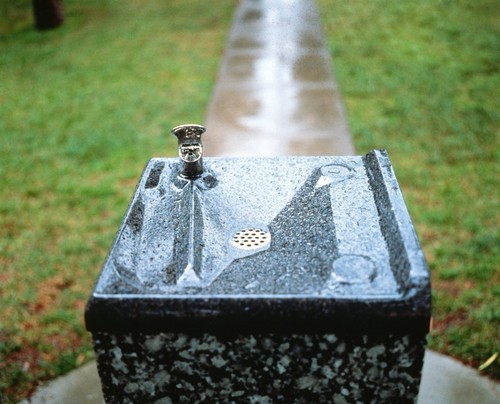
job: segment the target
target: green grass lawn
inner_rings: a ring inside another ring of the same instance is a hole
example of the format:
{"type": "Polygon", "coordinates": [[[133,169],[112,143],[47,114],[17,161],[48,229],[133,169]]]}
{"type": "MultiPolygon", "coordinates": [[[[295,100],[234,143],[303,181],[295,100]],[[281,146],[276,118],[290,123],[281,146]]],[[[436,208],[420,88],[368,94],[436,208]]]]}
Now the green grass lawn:
{"type": "MultiPolygon", "coordinates": [[[[433,300],[433,329],[430,340],[430,347],[458,358],[473,366],[478,366],[500,350],[500,215],[499,117],[500,109],[500,28],[498,24],[500,9],[496,0],[461,1],[433,0],[388,2],[383,0],[337,1],[319,0],[324,28],[333,57],[355,144],[359,154],[380,146],[388,150],[432,272],[433,300]]],[[[484,371],[495,378],[500,377],[499,360],[484,371]]]]}
{"type": "MultiPolygon", "coordinates": [[[[50,379],[78,366],[93,357],[89,336],[83,326],[83,308],[147,158],[174,154],[175,140],[168,131],[179,123],[203,121],[236,0],[201,1],[162,0],[64,0],[66,22],[59,30],[42,33],[32,30],[30,0],[0,3],[0,307],[0,390],[10,402],[26,397],[40,381],[50,379]]],[[[500,313],[499,245],[499,145],[498,126],[499,50],[498,13],[495,1],[332,1],[320,0],[322,15],[358,153],[386,146],[390,154],[432,270],[434,303],[434,326],[430,346],[477,366],[498,350],[500,313]]],[[[498,362],[484,371],[499,378],[498,362]]]]}
{"type": "Polygon", "coordinates": [[[32,29],[30,0],[0,6],[0,218],[0,387],[9,401],[25,397],[39,381],[52,378],[73,368],[93,357],[89,336],[83,325],[83,309],[141,172],[149,157],[176,154],[176,139],[168,132],[176,124],[203,121],[235,3],[234,0],[218,0],[216,8],[211,2],[176,0],[137,0],[133,1],[63,0],[67,20],[61,28],[50,32],[39,33],[32,29]]]}

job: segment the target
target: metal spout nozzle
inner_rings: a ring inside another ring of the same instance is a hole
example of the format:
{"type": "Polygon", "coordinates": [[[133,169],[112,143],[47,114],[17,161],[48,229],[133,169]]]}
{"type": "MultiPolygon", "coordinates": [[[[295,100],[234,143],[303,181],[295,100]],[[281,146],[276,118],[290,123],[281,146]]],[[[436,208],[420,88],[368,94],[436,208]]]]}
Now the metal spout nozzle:
{"type": "Polygon", "coordinates": [[[201,136],[206,130],[203,126],[194,124],[187,124],[178,126],[172,129],[170,132],[178,138],[178,148],[179,156],[182,162],[182,168],[180,175],[188,179],[194,179],[200,177],[203,172],[203,166],[202,162],[203,148],[201,136]]]}

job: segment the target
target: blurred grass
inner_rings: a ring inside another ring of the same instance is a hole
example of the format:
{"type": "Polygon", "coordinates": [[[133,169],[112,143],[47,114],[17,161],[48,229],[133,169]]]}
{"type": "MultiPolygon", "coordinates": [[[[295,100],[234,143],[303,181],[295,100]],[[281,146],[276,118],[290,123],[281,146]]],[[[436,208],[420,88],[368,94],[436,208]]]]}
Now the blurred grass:
{"type": "MultiPolygon", "coordinates": [[[[359,154],[374,148],[387,148],[431,268],[433,285],[433,329],[430,340],[430,347],[477,367],[500,349],[500,285],[499,188],[500,34],[498,2],[493,0],[463,1],[434,0],[386,2],[381,0],[339,1],[319,0],[324,28],[333,57],[355,144],[359,154]]],[[[498,379],[500,375],[498,360],[484,372],[498,379]]]]}
{"type": "Polygon", "coordinates": [[[93,356],[89,336],[83,325],[83,308],[142,169],[150,156],[174,155],[175,140],[168,132],[175,125],[188,122],[203,122],[235,2],[231,0],[218,1],[216,6],[206,1],[158,0],[136,0],[132,1],[64,0],[65,24],[57,30],[40,33],[32,29],[31,4],[29,0],[18,0],[0,5],[0,238],[0,390],[7,400],[17,400],[28,395],[37,383],[71,370],[93,356]]]}

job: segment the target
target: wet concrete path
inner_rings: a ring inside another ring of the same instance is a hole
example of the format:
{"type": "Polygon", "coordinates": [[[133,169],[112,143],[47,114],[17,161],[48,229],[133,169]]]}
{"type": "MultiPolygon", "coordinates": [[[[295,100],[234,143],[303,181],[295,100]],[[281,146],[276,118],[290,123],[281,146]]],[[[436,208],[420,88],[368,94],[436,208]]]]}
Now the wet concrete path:
{"type": "Polygon", "coordinates": [[[207,134],[204,139],[206,156],[346,155],[355,154],[338,90],[333,77],[331,59],[325,44],[319,16],[314,0],[243,0],[237,8],[221,65],[215,90],[208,109],[206,122],[207,134]]]}

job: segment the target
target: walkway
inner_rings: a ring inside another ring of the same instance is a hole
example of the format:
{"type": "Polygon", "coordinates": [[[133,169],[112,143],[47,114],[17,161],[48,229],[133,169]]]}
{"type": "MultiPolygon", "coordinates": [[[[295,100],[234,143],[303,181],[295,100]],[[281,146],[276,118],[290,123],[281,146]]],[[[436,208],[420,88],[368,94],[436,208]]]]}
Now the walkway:
{"type": "Polygon", "coordinates": [[[218,79],[206,120],[207,134],[204,139],[206,156],[225,156],[352,155],[354,150],[349,133],[339,93],[332,74],[331,58],[325,45],[318,12],[314,0],[259,0],[253,1],[242,1],[235,15],[226,50],[220,69],[218,79]]]}

